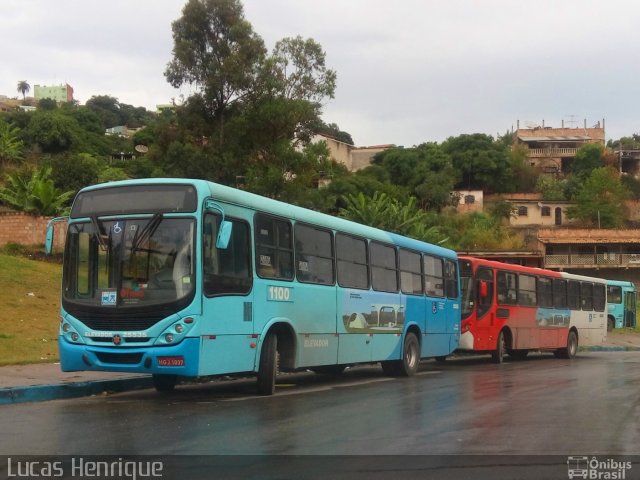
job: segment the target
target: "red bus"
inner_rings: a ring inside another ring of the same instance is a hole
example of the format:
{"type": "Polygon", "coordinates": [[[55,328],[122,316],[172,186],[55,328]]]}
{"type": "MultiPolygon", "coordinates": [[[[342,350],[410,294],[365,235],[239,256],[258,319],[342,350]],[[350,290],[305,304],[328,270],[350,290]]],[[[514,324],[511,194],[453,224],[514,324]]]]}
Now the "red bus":
{"type": "Polygon", "coordinates": [[[494,362],[501,363],[505,353],[514,358],[523,358],[531,351],[553,351],[557,357],[571,358],[576,355],[579,343],[586,346],[602,343],[606,339],[607,327],[606,296],[606,280],[597,278],[516,265],[464,256],[459,256],[462,298],[461,311],[462,317],[459,350],[491,353],[494,362]]]}

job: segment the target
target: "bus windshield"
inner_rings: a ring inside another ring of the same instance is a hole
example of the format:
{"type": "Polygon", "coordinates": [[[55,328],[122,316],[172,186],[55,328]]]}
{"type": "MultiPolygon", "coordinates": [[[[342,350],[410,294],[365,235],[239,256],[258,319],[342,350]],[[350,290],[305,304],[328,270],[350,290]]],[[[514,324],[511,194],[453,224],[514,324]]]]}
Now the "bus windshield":
{"type": "Polygon", "coordinates": [[[67,306],[121,308],[142,307],[175,302],[193,295],[194,285],[194,220],[189,218],[167,218],[157,212],[152,218],[136,219],[112,219],[101,221],[94,217],[88,222],[71,224],[68,231],[63,278],[63,299],[67,306]]]}

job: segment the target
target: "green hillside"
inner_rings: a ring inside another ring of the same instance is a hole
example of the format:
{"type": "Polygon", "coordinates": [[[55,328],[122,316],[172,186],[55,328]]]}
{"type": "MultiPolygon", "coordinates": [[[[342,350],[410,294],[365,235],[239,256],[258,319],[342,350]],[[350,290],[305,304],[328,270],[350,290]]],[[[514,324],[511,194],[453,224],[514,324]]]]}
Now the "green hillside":
{"type": "Polygon", "coordinates": [[[0,305],[2,305],[2,327],[0,331],[0,365],[4,365],[58,361],[57,332],[59,322],[61,265],[56,263],[44,262],[0,253],[0,305]]]}

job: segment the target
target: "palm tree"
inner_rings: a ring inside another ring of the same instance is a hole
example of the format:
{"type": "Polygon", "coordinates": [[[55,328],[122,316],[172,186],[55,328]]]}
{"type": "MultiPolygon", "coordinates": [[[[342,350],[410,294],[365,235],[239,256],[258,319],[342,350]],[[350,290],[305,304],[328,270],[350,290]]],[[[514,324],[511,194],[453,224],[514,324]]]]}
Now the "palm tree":
{"type": "Polygon", "coordinates": [[[30,93],[31,87],[28,83],[27,81],[23,80],[18,82],[17,87],[17,91],[21,93],[23,96],[23,102],[26,98],[26,93],[30,93]]]}

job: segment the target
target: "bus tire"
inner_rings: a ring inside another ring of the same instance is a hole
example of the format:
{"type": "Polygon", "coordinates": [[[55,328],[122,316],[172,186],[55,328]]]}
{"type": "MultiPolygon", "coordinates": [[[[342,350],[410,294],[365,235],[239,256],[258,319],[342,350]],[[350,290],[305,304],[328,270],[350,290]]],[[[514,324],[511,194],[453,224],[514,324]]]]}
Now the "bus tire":
{"type": "Polygon", "coordinates": [[[567,359],[571,359],[575,357],[577,353],[578,349],[578,339],[577,335],[575,331],[571,330],[568,334],[567,341],[567,348],[562,348],[557,350],[557,357],[567,359]]]}
{"type": "Polygon", "coordinates": [[[172,392],[174,390],[177,383],[177,375],[167,374],[153,374],[152,377],[153,384],[156,391],[164,393],[172,392]]]}
{"type": "Polygon", "coordinates": [[[500,331],[497,341],[496,348],[491,354],[493,362],[497,364],[503,363],[506,348],[505,341],[504,332],[500,331]]]}
{"type": "Polygon", "coordinates": [[[407,333],[405,337],[402,360],[398,365],[400,367],[398,373],[401,376],[411,376],[416,374],[419,367],[420,361],[420,346],[417,338],[414,333],[407,333]]]}
{"type": "Polygon", "coordinates": [[[257,390],[259,395],[272,395],[275,391],[275,385],[277,366],[277,336],[273,333],[268,333],[265,338],[262,346],[257,377],[257,390]]]}

